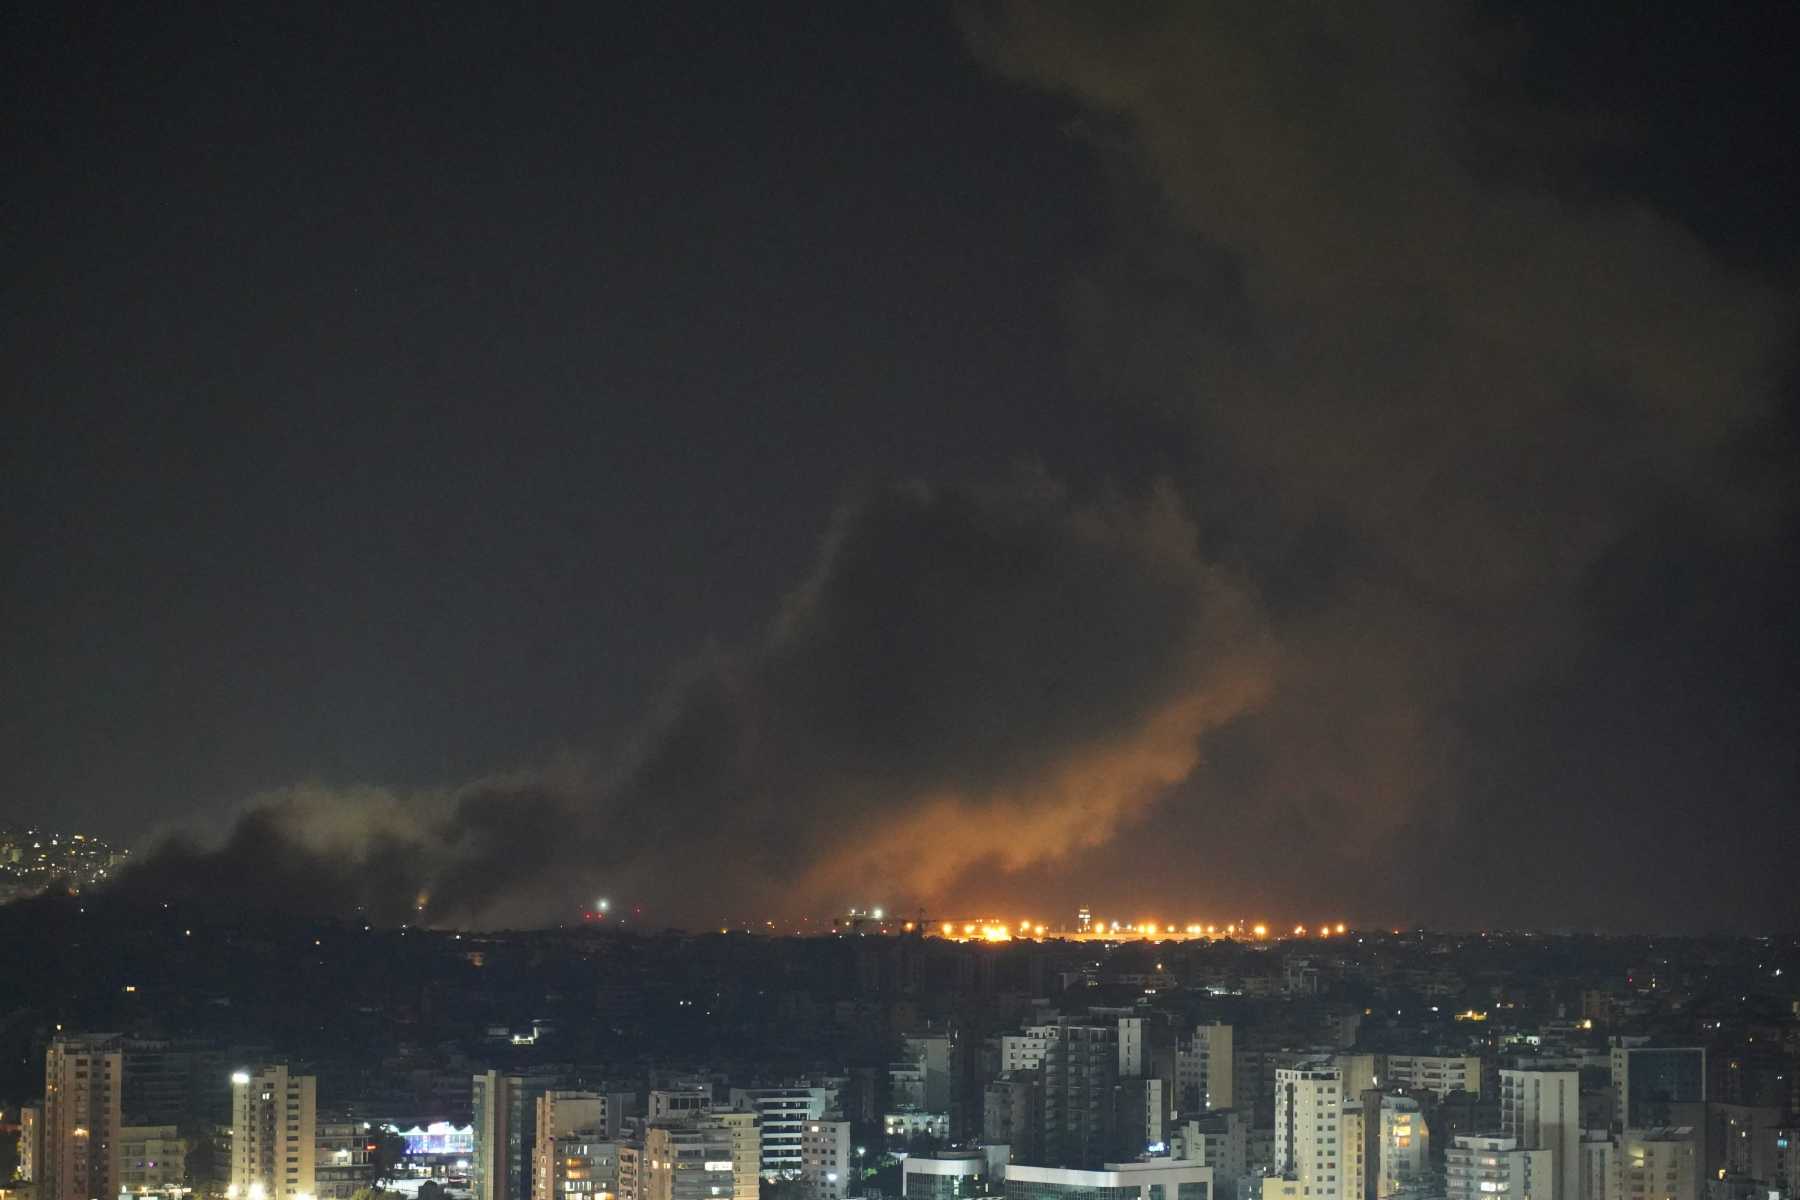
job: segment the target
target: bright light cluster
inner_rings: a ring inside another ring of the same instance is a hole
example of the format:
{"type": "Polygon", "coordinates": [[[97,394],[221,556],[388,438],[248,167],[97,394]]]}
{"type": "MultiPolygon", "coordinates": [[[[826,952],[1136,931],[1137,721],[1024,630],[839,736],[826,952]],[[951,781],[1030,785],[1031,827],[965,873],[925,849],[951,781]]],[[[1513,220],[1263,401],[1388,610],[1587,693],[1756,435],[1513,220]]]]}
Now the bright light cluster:
{"type": "MultiPolygon", "coordinates": [[[[1051,936],[1083,940],[1155,939],[1160,940],[1215,939],[1227,938],[1265,940],[1271,936],[1266,922],[1205,923],[1192,921],[1181,924],[1148,920],[1120,921],[1094,918],[1084,912],[1082,924],[1078,928],[1053,931],[1044,923],[1025,918],[1015,923],[986,917],[960,920],[942,920],[926,928],[949,940],[1002,942],[1051,936]]],[[[1291,936],[1296,938],[1312,936],[1327,938],[1347,933],[1349,927],[1344,921],[1322,923],[1311,930],[1304,924],[1294,926],[1291,936]]]]}

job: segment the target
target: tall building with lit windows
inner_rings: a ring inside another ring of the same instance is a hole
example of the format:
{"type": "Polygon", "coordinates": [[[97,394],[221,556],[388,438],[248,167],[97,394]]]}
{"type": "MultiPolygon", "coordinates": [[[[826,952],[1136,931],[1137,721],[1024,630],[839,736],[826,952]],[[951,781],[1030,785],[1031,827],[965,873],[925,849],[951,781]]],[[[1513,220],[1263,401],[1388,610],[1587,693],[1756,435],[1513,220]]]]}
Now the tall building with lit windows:
{"type": "Polygon", "coordinates": [[[1683,1126],[1626,1130],[1614,1141],[1612,1189],[1608,1200],[1695,1200],[1702,1195],[1704,1147],[1697,1142],[1695,1128],[1683,1126]]]}
{"type": "Polygon", "coordinates": [[[622,1144],[603,1137],[593,1130],[560,1132],[549,1139],[550,1158],[540,1165],[541,1190],[537,1192],[537,1200],[610,1200],[618,1195],[622,1144]]]}
{"type": "Polygon", "coordinates": [[[565,1197],[614,1193],[617,1185],[617,1145],[605,1132],[617,1124],[609,1119],[610,1098],[596,1091],[551,1090],[536,1098],[536,1116],[533,1197],[537,1200],[561,1200],[565,1197]]]}
{"type": "Polygon", "coordinates": [[[311,1200],[316,1195],[315,1172],[317,1137],[315,1077],[291,1075],[285,1063],[236,1071],[232,1076],[231,1176],[227,1194],[235,1200],[311,1200]]]}
{"type": "Polygon", "coordinates": [[[1430,1136],[1419,1102],[1410,1096],[1381,1095],[1378,1101],[1365,1106],[1373,1110],[1378,1102],[1378,1116],[1371,1110],[1366,1117],[1365,1143],[1373,1147],[1368,1154],[1365,1169],[1369,1183],[1365,1190],[1369,1200],[1388,1200],[1423,1183],[1430,1166],[1430,1136]]]}
{"type": "Polygon", "coordinates": [[[648,1122],[640,1144],[621,1149],[618,1200],[758,1200],[760,1185],[760,1149],[755,1114],[746,1112],[710,1112],[648,1122]]]}
{"type": "Polygon", "coordinates": [[[370,1132],[360,1121],[330,1121],[317,1123],[314,1160],[314,1187],[317,1200],[350,1200],[357,1191],[368,1186],[373,1159],[370,1132]]]}
{"type": "Polygon", "coordinates": [[[56,1037],[46,1054],[46,1092],[42,1115],[42,1161],[36,1168],[38,1200],[90,1200],[117,1195],[120,1181],[120,1141],[123,1064],[122,1040],[115,1034],[56,1037]]]}
{"type": "Polygon", "coordinates": [[[729,1094],[729,1108],[757,1113],[760,1128],[763,1178],[770,1181],[796,1178],[802,1168],[801,1147],[806,1127],[822,1120],[837,1100],[833,1089],[801,1085],[787,1087],[733,1088],[729,1094]]]}
{"type": "Polygon", "coordinates": [[[186,1178],[186,1158],[190,1145],[177,1126],[167,1125],[123,1126],[120,1132],[120,1194],[165,1196],[177,1194],[183,1189],[186,1178]]]}
{"type": "Polygon", "coordinates": [[[18,1159],[16,1169],[16,1177],[20,1182],[31,1183],[38,1181],[44,1154],[42,1143],[43,1125],[43,1109],[37,1106],[23,1106],[20,1112],[20,1132],[18,1140],[18,1159]]]}
{"type": "MultiPolygon", "coordinates": [[[[1305,1200],[1342,1198],[1354,1166],[1344,1162],[1343,1097],[1341,1072],[1328,1060],[1318,1059],[1275,1071],[1275,1126],[1273,1144],[1273,1165],[1278,1178],[1299,1184],[1299,1195],[1305,1200]]],[[[1360,1148],[1361,1137],[1352,1140],[1360,1148]]]]}
{"type": "Polygon", "coordinates": [[[853,1154],[850,1122],[838,1120],[808,1121],[801,1132],[799,1179],[803,1200],[843,1200],[850,1195],[857,1164],[853,1154]]]}
{"type": "Polygon", "coordinates": [[[1523,1149],[1513,1137],[1458,1135],[1446,1152],[1446,1200],[1553,1200],[1555,1188],[1555,1170],[1550,1149],[1523,1149]]]}

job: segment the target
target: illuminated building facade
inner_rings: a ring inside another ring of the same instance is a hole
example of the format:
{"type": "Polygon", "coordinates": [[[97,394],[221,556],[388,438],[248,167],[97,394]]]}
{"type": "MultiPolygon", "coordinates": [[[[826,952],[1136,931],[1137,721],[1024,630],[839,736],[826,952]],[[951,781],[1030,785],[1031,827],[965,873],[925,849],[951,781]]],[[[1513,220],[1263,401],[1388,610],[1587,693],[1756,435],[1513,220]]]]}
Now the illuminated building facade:
{"type": "Polygon", "coordinates": [[[760,1189],[760,1149],[754,1113],[716,1112],[650,1122],[645,1129],[641,1146],[634,1146],[628,1157],[622,1150],[619,1179],[619,1200],[758,1200],[760,1189]]]}
{"type": "MultiPolygon", "coordinates": [[[[852,1194],[851,1185],[856,1179],[857,1161],[854,1156],[850,1122],[838,1120],[809,1121],[802,1129],[799,1150],[800,1159],[799,1180],[803,1200],[843,1200],[852,1194]]],[[[767,1158],[765,1129],[764,1163],[767,1158]]]]}
{"type": "Polygon", "coordinates": [[[369,1149],[372,1131],[360,1122],[337,1121],[318,1123],[316,1127],[314,1162],[314,1190],[318,1200],[350,1200],[358,1190],[368,1186],[373,1155],[369,1149]]]}
{"type": "Polygon", "coordinates": [[[1346,1167],[1341,1164],[1343,1104],[1341,1072],[1327,1060],[1315,1060],[1275,1071],[1275,1118],[1273,1160],[1276,1177],[1299,1183],[1302,1198],[1340,1197],[1344,1194],[1346,1167]]]}
{"type": "Polygon", "coordinates": [[[537,1200],[585,1200],[590,1197],[599,1200],[618,1195],[621,1152],[620,1142],[600,1139],[592,1130],[558,1134],[550,1140],[551,1162],[541,1176],[545,1190],[538,1192],[537,1200]]]}
{"type": "Polygon", "coordinates": [[[807,1128],[823,1119],[835,1103],[835,1091],[824,1087],[795,1086],[771,1088],[732,1089],[729,1095],[731,1109],[757,1113],[761,1139],[761,1168],[764,1179],[796,1178],[802,1167],[802,1143],[807,1128]]]}
{"type": "Polygon", "coordinates": [[[120,1127],[120,1193],[143,1194],[170,1194],[183,1188],[186,1177],[186,1157],[190,1143],[181,1136],[177,1126],[168,1125],[120,1127]]]}
{"type": "Polygon", "coordinates": [[[1692,1127],[1670,1127],[1645,1130],[1627,1130],[1618,1138],[1612,1158],[1614,1173],[1608,1200],[1700,1200],[1704,1151],[1696,1144],[1695,1131],[1692,1127]]]}
{"type": "Polygon", "coordinates": [[[1374,1144],[1366,1162],[1373,1190],[1365,1189],[1370,1200],[1387,1200],[1424,1182],[1429,1166],[1429,1133],[1418,1101],[1407,1096],[1381,1095],[1378,1109],[1372,1104],[1364,1105],[1368,1139],[1374,1144]]]}
{"type": "Polygon", "coordinates": [[[316,1079],[311,1076],[292,1076],[284,1063],[237,1071],[231,1077],[233,1097],[230,1183],[227,1194],[235,1200],[309,1200],[316,1195],[315,1169],[316,1139],[316,1079]]]}
{"type": "Polygon", "coordinates": [[[39,1107],[30,1105],[21,1107],[16,1170],[17,1179],[23,1183],[33,1183],[37,1181],[43,1158],[43,1110],[39,1107]]]}
{"type": "Polygon", "coordinates": [[[616,1126],[610,1115],[611,1097],[593,1091],[549,1090],[536,1098],[533,1198],[546,1200],[567,1195],[612,1194],[617,1188],[617,1144],[606,1131],[616,1126]]]}
{"type": "Polygon", "coordinates": [[[1555,1170],[1550,1149],[1522,1149],[1515,1138],[1492,1136],[1457,1136],[1446,1152],[1446,1200],[1551,1200],[1555,1192],[1555,1170]]]}
{"type": "Polygon", "coordinates": [[[533,1180],[532,1197],[541,1199],[558,1194],[557,1179],[559,1163],[558,1140],[586,1130],[597,1138],[604,1120],[605,1099],[596,1092],[553,1089],[535,1098],[535,1134],[533,1148],[533,1180]]]}
{"type": "Polygon", "coordinates": [[[38,1200],[89,1200],[116,1195],[119,1187],[121,1108],[124,1069],[121,1039],[115,1035],[57,1036],[46,1054],[46,1094],[43,1108],[42,1159],[37,1172],[38,1200]]]}
{"type": "Polygon", "coordinates": [[[1365,1106],[1361,1101],[1350,1100],[1341,1104],[1338,1149],[1340,1200],[1369,1200],[1369,1187],[1374,1170],[1370,1157],[1379,1160],[1379,1150],[1370,1144],[1371,1138],[1380,1126],[1379,1107],[1365,1106]]]}
{"type": "Polygon", "coordinates": [[[1381,1057],[1378,1085],[1384,1088],[1394,1087],[1417,1091],[1430,1091],[1441,1099],[1450,1092],[1460,1090],[1479,1095],[1482,1087],[1481,1059],[1475,1056],[1410,1055],[1390,1054],[1381,1057]]]}

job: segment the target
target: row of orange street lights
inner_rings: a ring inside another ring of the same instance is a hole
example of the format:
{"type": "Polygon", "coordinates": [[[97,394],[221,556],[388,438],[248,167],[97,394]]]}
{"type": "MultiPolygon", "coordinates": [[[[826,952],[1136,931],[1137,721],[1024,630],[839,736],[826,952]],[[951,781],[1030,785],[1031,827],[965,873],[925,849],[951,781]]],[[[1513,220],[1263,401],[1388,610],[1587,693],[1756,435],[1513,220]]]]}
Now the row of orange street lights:
{"type": "MultiPolygon", "coordinates": [[[[999,942],[1050,937],[1066,937],[1089,940],[1114,938],[1223,939],[1269,940],[1272,931],[1265,922],[1238,921],[1224,924],[1191,922],[1181,926],[1153,921],[1121,922],[1095,919],[1085,920],[1082,928],[1051,931],[1048,925],[1025,918],[1016,924],[996,918],[978,918],[971,920],[912,921],[894,922],[879,907],[868,911],[851,910],[851,917],[872,919],[883,933],[895,925],[902,931],[937,935],[949,940],[999,942]]],[[[1323,939],[1348,934],[1350,928],[1344,921],[1326,921],[1310,929],[1304,924],[1295,924],[1290,935],[1275,934],[1276,939],[1317,937],[1323,939]]],[[[604,898],[598,901],[591,913],[604,917],[612,905],[604,898]]],[[[728,922],[719,926],[719,933],[726,933],[732,928],[753,929],[754,922],[735,926],[728,922]]],[[[763,923],[768,930],[775,931],[778,923],[771,919],[763,923]]],[[[834,919],[832,927],[843,936],[834,919]]],[[[793,932],[800,935],[804,931],[798,927],[793,932]]]]}
{"type": "MultiPolygon", "coordinates": [[[[1115,935],[1122,937],[1219,938],[1269,939],[1270,931],[1266,923],[1233,922],[1224,925],[1192,923],[1181,926],[1156,922],[1131,922],[1093,920],[1086,930],[1073,931],[1077,936],[1100,937],[1115,935]]],[[[983,919],[963,922],[945,921],[939,923],[936,932],[948,939],[1002,942],[1020,938],[1041,938],[1047,934],[1047,925],[1026,919],[1014,926],[1004,922],[983,919]]],[[[1294,926],[1292,937],[1316,936],[1323,938],[1346,934],[1349,926],[1340,921],[1320,923],[1311,935],[1304,924],[1294,926]]]]}

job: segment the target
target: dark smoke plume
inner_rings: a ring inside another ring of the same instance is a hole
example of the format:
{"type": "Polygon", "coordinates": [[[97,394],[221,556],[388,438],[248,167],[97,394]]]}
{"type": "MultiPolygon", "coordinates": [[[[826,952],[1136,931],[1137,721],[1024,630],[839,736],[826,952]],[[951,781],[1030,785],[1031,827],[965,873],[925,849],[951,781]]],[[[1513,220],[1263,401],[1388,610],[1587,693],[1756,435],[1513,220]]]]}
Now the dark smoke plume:
{"type": "MultiPolygon", "coordinates": [[[[969,8],[965,27],[979,57],[1009,78],[1074,99],[1117,186],[1119,237],[1072,289],[1071,324],[1101,399],[1153,421],[1199,465],[1175,483],[1208,532],[1210,550],[1255,581],[1281,654],[1269,702],[1232,728],[1169,803],[1170,813],[1230,810],[1235,837],[1211,842],[1212,893],[1286,907],[1315,895],[1396,920],[1644,920],[1662,891],[1653,874],[1610,879],[1615,903],[1577,914],[1547,901],[1569,876],[1637,861],[1616,851],[1650,811],[1693,812],[1679,796],[1579,796],[1598,826],[1573,837],[1558,806],[1518,794],[1525,759],[1586,752],[1626,762],[1644,750],[1630,741],[1563,748],[1541,698],[1613,635],[1596,625],[1592,599],[1620,546],[1644,539],[1675,510],[1718,542],[1754,545],[1775,531],[1776,496],[1735,469],[1733,452],[1770,418],[1792,310],[1773,288],[1727,269],[1691,234],[1630,196],[1559,194],[1545,157],[1578,158],[1582,123],[1525,107],[1492,77],[1508,56],[1478,25],[1479,9],[1458,4],[1082,4],[1033,1],[969,8]],[[1273,893],[1258,847],[1301,868],[1273,893]],[[1512,887],[1472,892],[1468,882],[1504,873],[1512,887]],[[1520,840],[1545,847],[1520,861],[1520,840]]],[[[1096,872],[1126,867],[1125,847],[1096,872]]]]}
{"type": "Polygon", "coordinates": [[[304,788],[259,800],[215,849],[172,842],[123,882],[129,890],[274,897],[308,911],[359,907],[380,921],[531,923],[574,911],[603,887],[656,921],[707,923],[832,910],[848,900],[930,900],[978,863],[1014,869],[1105,842],[1195,766],[1203,733],[1255,705],[1265,690],[1270,660],[1252,605],[1236,582],[1200,560],[1195,529],[1171,493],[1080,504],[1040,473],[1026,473],[1004,484],[961,489],[909,484],[872,491],[839,511],[815,565],[755,647],[698,662],[667,698],[626,764],[608,777],[591,768],[484,782],[453,792],[414,796],[304,788]]]}
{"type": "Polygon", "coordinates": [[[812,569],[756,644],[692,663],[622,764],[582,763],[425,796],[301,789],[259,802],[219,851],[170,847],[127,886],[281,890],[302,906],[362,905],[384,918],[486,923],[541,920],[607,891],[644,899],[647,914],[702,924],[873,902],[1033,899],[1072,907],[1069,878],[1186,898],[1230,916],[1329,902],[1384,921],[1647,920],[1663,911],[1654,837],[1703,841],[1698,804],[1616,771],[1591,798],[1557,790],[1589,759],[1622,764],[1647,753],[1643,704],[1614,685],[1620,667],[1661,652],[1654,631],[1629,642],[1608,626],[1609,578],[1674,527],[1729,554],[1769,539],[1785,499],[1734,468],[1733,450],[1766,422],[1792,313],[1775,290],[1725,268],[1695,236],[1635,198],[1591,189],[1572,199],[1539,160],[1579,161],[1584,128],[1488,85],[1504,60],[1467,6],[1448,4],[1100,4],[1036,1],[969,8],[964,27],[980,61],[1022,86],[1066,97],[1115,191],[1117,236],[1070,286],[1070,332],[1095,404],[1156,430],[1160,469],[1125,464],[1116,479],[1130,499],[1079,500],[1037,475],[983,487],[892,486],[843,506],[812,569]],[[1578,915],[1551,902],[1577,872],[1612,898],[1578,915]]]}

